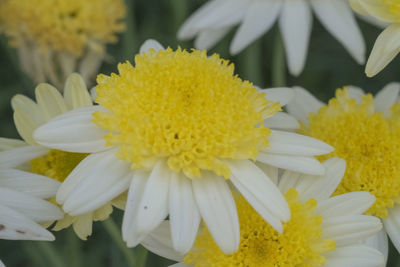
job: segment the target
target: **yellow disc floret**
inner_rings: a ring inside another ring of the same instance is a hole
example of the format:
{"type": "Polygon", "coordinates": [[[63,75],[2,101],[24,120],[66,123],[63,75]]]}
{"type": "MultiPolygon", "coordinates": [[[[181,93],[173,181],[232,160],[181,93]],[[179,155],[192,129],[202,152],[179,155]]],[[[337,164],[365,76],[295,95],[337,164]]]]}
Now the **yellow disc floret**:
{"type": "Polygon", "coordinates": [[[65,51],[80,57],[87,45],[94,45],[100,48],[105,44],[116,41],[116,33],[121,32],[124,26],[121,20],[124,16],[125,10],[122,0],[17,0],[2,0],[0,3],[0,27],[11,39],[14,44],[18,45],[21,38],[32,41],[42,48],[50,48],[56,51],[65,51]]]}
{"type": "Polygon", "coordinates": [[[400,1],[398,0],[381,0],[381,1],[385,6],[386,4],[387,11],[388,13],[397,18],[397,22],[400,22],[400,1]]]}
{"type": "Polygon", "coordinates": [[[345,158],[347,164],[346,171],[341,183],[334,194],[341,194],[354,191],[368,191],[376,197],[376,203],[368,210],[367,214],[374,215],[383,218],[387,216],[387,208],[392,207],[399,199],[400,193],[400,110],[397,105],[393,106],[390,116],[385,116],[381,113],[375,113],[373,96],[369,94],[364,96],[361,103],[357,104],[356,100],[350,98],[346,89],[336,91],[336,98],[331,99],[328,106],[321,107],[317,114],[311,113],[308,119],[309,126],[303,125],[299,133],[317,138],[333,146],[335,150],[331,153],[320,157],[321,161],[334,156],[345,158]]]}
{"type": "Polygon", "coordinates": [[[98,76],[97,97],[96,101],[110,112],[98,112],[94,114],[96,124],[110,131],[106,138],[107,145],[120,146],[118,155],[121,159],[132,163],[132,168],[151,168],[156,160],[165,158],[171,171],[182,171],[189,177],[201,177],[201,170],[211,170],[227,178],[231,175],[228,166],[220,159],[255,159],[259,151],[267,147],[270,130],[258,124],[265,118],[280,110],[280,104],[266,100],[264,94],[258,92],[250,82],[243,81],[234,74],[234,66],[217,55],[207,56],[205,51],[189,51],[179,49],[175,51],[169,48],[158,52],[151,50],[147,53],[135,57],[135,68],[128,62],[118,66],[119,74],[103,75],[98,76]]]}
{"type": "Polygon", "coordinates": [[[31,166],[30,171],[34,173],[46,176],[56,180],[62,183],[72,171],[88,154],[80,153],[74,153],[66,152],[58,150],[51,150],[47,154],[41,157],[34,159],[30,162],[31,166]]]}
{"type": "Polygon", "coordinates": [[[322,266],[326,260],[322,253],[335,249],[335,242],[331,240],[322,239],[322,228],[321,230],[322,216],[312,215],[317,205],[317,200],[311,199],[302,204],[298,199],[298,194],[295,189],[291,189],[285,194],[290,208],[291,214],[291,220],[283,224],[284,229],[281,235],[267,223],[246,201],[242,196],[236,196],[236,201],[239,218],[241,239],[238,251],[233,254],[227,255],[223,253],[215,243],[207,229],[197,237],[194,247],[187,255],[184,259],[184,263],[193,265],[196,267],[229,267],[233,266],[254,267],[313,267],[322,266]]]}

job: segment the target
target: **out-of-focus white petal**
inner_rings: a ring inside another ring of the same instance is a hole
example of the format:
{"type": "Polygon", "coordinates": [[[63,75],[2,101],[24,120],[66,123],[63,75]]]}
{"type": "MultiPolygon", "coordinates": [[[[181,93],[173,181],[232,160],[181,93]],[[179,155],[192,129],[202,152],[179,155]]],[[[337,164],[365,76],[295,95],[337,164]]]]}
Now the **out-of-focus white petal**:
{"type": "Polygon", "coordinates": [[[295,99],[286,106],[288,113],[304,123],[307,124],[307,118],[311,112],[316,113],[324,104],[324,103],[315,98],[312,94],[305,89],[300,87],[294,87],[295,93],[296,94],[295,99]]]}
{"type": "Polygon", "coordinates": [[[383,89],[378,92],[374,99],[374,104],[376,113],[377,112],[381,112],[387,115],[389,114],[391,106],[395,103],[398,98],[400,90],[400,83],[395,82],[387,84],[383,89]]]}
{"type": "Polygon", "coordinates": [[[304,0],[298,0],[294,1],[290,0],[281,0],[284,1],[280,18],[279,23],[286,52],[289,70],[292,75],[297,76],[302,72],[305,63],[312,26],[312,13],[308,1],[304,0]]]}
{"type": "Polygon", "coordinates": [[[141,45],[140,50],[140,52],[139,52],[142,56],[145,52],[146,54],[150,49],[154,49],[157,53],[160,50],[164,50],[164,47],[157,41],[153,39],[148,39],[141,45]]]}
{"type": "Polygon", "coordinates": [[[244,17],[243,21],[235,35],[230,47],[230,54],[237,54],[271,28],[278,16],[282,4],[282,0],[266,0],[264,1],[256,1],[252,2],[247,11],[244,17]]]}
{"type": "Polygon", "coordinates": [[[366,68],[366,73],[368,77],[373,77],[386,67],[394,58],[400,51],[400,24],[393,24],[385,29],[378,37],[375,43],[367,63],[366,68]]]}
{"type": "Polygon", "coordinates": [[[364,64],[365,60],[365,53],[366,47],[360,30],[357,24],[352,11],[347,0],[338,0],[334,1],[328,0],[309,0],[314,10],[316,15],[325,27],[349,52],[359,64],[364,64]]]}

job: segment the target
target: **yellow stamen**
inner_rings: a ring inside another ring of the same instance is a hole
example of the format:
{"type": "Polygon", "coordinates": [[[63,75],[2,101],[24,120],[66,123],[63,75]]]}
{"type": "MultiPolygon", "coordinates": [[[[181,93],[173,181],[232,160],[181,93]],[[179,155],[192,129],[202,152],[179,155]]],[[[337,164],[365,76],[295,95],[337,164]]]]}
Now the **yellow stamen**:
{"type": "Polygon", "coordinates": [[[244,266],[273,267],[277,266],[284,267],[302,266],[313,267],[322,266],[326,260],[322,253],[335,249],[335,242],[331,240],[321,239],[322,233],[321,227],[322,216],[312,215],[317,205],[317,200],[311,199],[302,204],[298,199],[298,194],[295,189],[291,189],[285,194],[291,211],[291,220],[283,224],[284,230],[281,235],[269,225],[246,201],[242,196],[236,196],[236,200],[240,224],[241,241],[238,251],[233,254],[229,255],[224,254],[215,243],[207,229],[197,237],[194,248],[187,255],[184,259],[185,264],[192,264],[197,267],[217,267],[244,266]]]}
{"type": "Polygon", "coordinates": [[[58,150],[51,150],[47,154],[41,157],[35,159],[30,162],[31,166],[30,171],[34,173],[46,176],[56,180],[62,183],[72,171],[88,154],[78,153],[74,153],[66,152],[58,150]]]}
{"type": "Polygon", "coordinates": [[[336,91],[336,98],[331,99],[328,106],[322,107],[317,114],[310,114],[308,121],[310,126],[302,125],[300,133],[317,138],[333,146],[335,150],[331,153],[320,157],[320,161],[335,156],[346,159],[347,164],[346,171],[342,181],[335,193],[336,195],[354,191],[367,191],[376,196],[376,202],[366,213],[383,218],[388,216],[387,208],[391,207],[399,200],[400,192],[400,108],[397,104],[393,106],[391,114],[386,118],[380,113],[375,113],[373,96],[369,94],[363,97],[361,103],[357,104],[355,99],[350,98],[346,89],[336,91]]]}
{"type": "Polygon", "coordinates": [[[107,145],[120,147],[117,157],[132,163],[132,168],[151,168],[156,160],[166,157],[169,168],[173,171],[182,171],[189,177],[201,177],[201,170],[211,170],[218,174],[228,178],[230,174],[229,168],[221,159],[255,159],[259,151],[267,147],[270,130],[259,124],[267,117],[280,110],[280,104],[266,100],[264,94],[258,92],[250,82],[243,81],[234,74],[234,66],[217,55],[207,56],[205,51],[187,51],[179,49],[175,51],[169,48],[158,52],[150,50],[147,54],[135,56],[135,68],[129,62],[118,65],[119,75],[113,73],[110,77],[103,75],[98,76],[97,97],[96,101],[111,112],[98,112],[94,114],[96,124],[110,131],[106,137],[107,145]]]}

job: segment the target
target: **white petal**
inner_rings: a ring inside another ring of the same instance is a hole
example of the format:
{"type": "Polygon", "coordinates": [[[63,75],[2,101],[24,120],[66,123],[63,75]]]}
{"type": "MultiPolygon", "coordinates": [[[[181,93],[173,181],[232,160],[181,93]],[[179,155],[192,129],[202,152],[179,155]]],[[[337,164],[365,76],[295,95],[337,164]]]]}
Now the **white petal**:
{"type": "Polygon", "coordinates": [[[0,205],[0,224],[1,228],[0,233],[0,239],[17,240],[39,240],[52,241],[56,238],[48,231],[25,216],[20,213],[13,210],[7,207],[0,205]]]}
{"type": "Polygon", "coordinates": [[[328,252],[324,254],[327,260],[324,267],[380,267],[384,266],[384,258],[382,254],[378,251],[364,245],[355,245],[351,246],[348,246],[336,248],[335,250],[328,252]]]}
{"type": "Polygon", "coordinates": [[[164,221],[141,242],[144,247],[154,253],[163,257],[176,261],[180,261],[184,258],[184,254],[179,253],[173,249],[172,238],[171,240],[170,224],[168,221],[164,221]]]}
{"type": "Polygon", "coordinates": [[[368,238],[364,241],[364,244],[377,250],[381,252],[383,255],[385,259],[385,266],[388,258],[388,248],[389,250],[388,240],[387,233],[386,235],[385,229],[383,229],[379,231],[379,232],[372,236],[368,238]]]}
{"type": "Polygon", "coordinates": [[[0,267],[5,267],[5,266],[1,260],[0,261],[0,267]]]}
{"type": "Polygon", "coordinates": [[[375,202],[376,198],[368,192],[362,191],[357,192],[352,192],[332,197],[328,199],[322,201],[318,201],[318,206],[315,211],[318,215],[328,218],[331,217],[362,214],[368,210],[375,202]]]}
{"type": "Polygon", "coordinates": [[[400,205],[395,205],[394,207],[389,210],[389,214],[387,218],[383,218],[382,220],[384,224],[384,227],[392,242],[395,247],[396,247],[397,251],[400,251],[400,205]]]}
{"type": "Polygon", "coordinates": [[[346,167],[346,161],[340,158],[334,157],[323,162],[326,171],[324,176],[320,178],[312,177],[303,177],[296,186],[299,192],[299,199],[305,201],[311,198],[320,201],[327,199],[333,194],[337,187],[340,183],[344,175],[346,167]],[[308,185],[303,187],[305,189],[299,189],[302,188],[302,182],[308,185]],[[311,179],[311,183],[308,183],[307,179],[311,179]]]}
{"type": "Polygon", "coordinates": [[[297,76],[301,73],[304,67],[312,25],[312,14],[307,0],[298,0],[294,1],[290,0],[285,0],[279,22],[282,36],[286,52],[289,70],[292,75],[297,76]]]}
{"type": "Polygon", "coordinates": [[[137,229],[138,233],[142,234],[146,234],[150,232],[156,228],[165,218],[168,214],[169,210],[168,205],[169,186],[171,177],[171,172],[168,166],[164,161],[160,160],[156,164],[149,177],[144,190],[142,198],[139,204],[137,216],[137,229]]]}
{"type": "Polygon", "coordinates": [[[343,45],[359,64],[364,64],[365,60],[365,53],[366,47],[360,30],[357,24],[352,11],[347,1],[341,0],[332,1],[330,0],[311,0],[310,2],[314,10],[316,15],[325,27],[337,40],[343,44],[343,45]]]}
{"type": "Polygon", "coordinates": [[[142,241],[145,237],[145,235],[139,235],[137,232],[137,214],[139,206],[140,201],[142,197],[148,178],[150,174],[146,172],[141,171],[137,170],[134,174],[128,193],[128,195],[125,212],[124,214],[122,228],[122,236],[128,247],[134,247],[142,241]]]}
{"type": "Polygon", "coordinates": [[[23,214],[27,217],[34,221],[39,222],[51,221],[63,218],[63,214],[59,208],[49,202],[42,199],[25,194],[20,192],[5,188],[0,188],[0,201],[1,205],[8,207],[23,214]]]}
{"type": "Polygon", "coordinates": [[[0,170],[0,187],[3,187],[11,189],[44,199],[54,197],[61,183],[57,181],[44,176],[31,173],[14,169],[9,169],[7,170],[0,170]]]}
{"type": "Polygon", "coordinates": [[[375,43],[367,63],[366,68],[366,73],[368,77],[374,76],[386,67],[396,56],[400,51],[400,24],[395,23],[390,26],[383,31],[378,37],[375,43]]]}
{"type": "Polygon", "coordinates": [[[263,125],[268,128],[286,130],[293,130],[297,129],[301,126],[300,125],[296,119],[290,115],[286,113],[282,112],[277,112],[276,114],[271,117],[270,117],[263,122],[263,125]]]}
{"type": "Polygon", "coordinates": [[[44,155],[48,153],[48,149],[45,148],[40,146],[23,146],[25,147],[21,147],[13,149],[2,151],[0,153],[0,169],[10,168],[17,167],[17,166],[36,158],[44,155]]]}
{"type": "Polygon", "coordinates": [[[289,155],[273,154],[269,153],[259,152],[257,159],[259,161],[277,167],[284,169],[295,171],[306,174],[317,175],[322,175],[326,172],[323,166],[319,161],[312,157],[291,156],[289,155]]]}
{"type": "Polygon", "coordinates": [[[385,115],[389,114],[391,106],[395,103],[399,95],[400,89],[400,83],[396,83],[394,82],[387,85],[384,88],[378,92],[374,99],[375,110],[378,112],[381,112],[385,114],[385,115]]]}
{"type": "Polygon", "coordinates": [[[140,52],[139,52],[142,56],[145,52],[146,53],[151,49],[155,50],[155,52],[158,52],[160,50],[164,50],[164,47],[157,41],[153,39],[148,39],[141,45],[140,50],[140,52]]]}
{"type": "Polygon", "coordinates": [[[377,218],[372,216],[360,215],[348,215],[350,216],[345,216],[326,218],[323,219],[322,228],[322,238],[330,239],[335,241],[337,247],[349,245],[358,243],[362,241],[376,233],[382,229],[382,225],[381,220],[377,218]]]}
{"type": "Polygon", "coordinates": [[[211,48],[218,42],[231,30],[231,26],[226,26],[228,27],[213,28],[211,29],[209,28],[199,31],[198,35],[195,40],[194,45],[196,49],[201,50],[207,50],[211,48]]]}
{"type": "Polygon", "coordinates": [[[291,155],[300,156],[313,156],[327,154],[333,151],[334,149],[333,147],[317,139],[299,134],[290,132],[271,130],[271,134],[268,136],[269,146],[265,151],[267,153],[271,153],[291,155]]]}
{"type": "Polygon", "coordinates": [[[245,15],[242,23],[235,35],[230,47],[230,54],[237,54],[271,28],[278,16],[282,4],[281,0],[266,0],[264,1],[256,1],[252,2],[245,15]]]}
{"type": "Polygon", "coordinates": [[[70,110],[73,109],[81,107],[92,106],[92,101],[90,95],[88,91],[85,83],[83,79],[80,75],[76,73],[73,73],[67,78],[64,91],[64,96],[67,106],[70,110]]]}
{"type": "Polygon", "coordinates": [[[296,95],[294,100],[289,103],[286,107],[289,114],[293,116],[307,125],[307,118],[311,112],[315,113],[325,104],[316,98],[309,92],[303,88],[299,87],[294,87],[295,93],[296,95]]]}
{"type": "Polygon", "coordinates": [[[303,176],[301,173],[297,172],[290,171],[286,170],[284,172],[279,180],[279,182],[278,187],[283,194],[286,194],[289,189],[297,187],[296,186],[296,185],[298,182],[303,176]]]}
{"type": "Polygon", "coordinates": [[[259,92],[265,93],[265,98],[273,102],[279,102],[281,106],[284,106],[291,102],[295,97],[295,92],[292,88],[282,87],[280,88],[279,88],[259,89],[259,92]]]}
{"type": "Polygon", "coordinates": [[[275,167],[259,162],[255,162],[256,166],[260,168],[268,177],[275,185],[278,185],[278,179],[279,169],[275,167]]]}
{"type": "Polygon", "coordinates": [[[23,140],[7,138],[0,137],[0,151],[9,150],[15,148],[22,147],[27,145],[23,140]]]}
{"type": "Polygon", "coordinates": [[[120,160],[116,155],[115,150],[93,154],[84,159],[70,174],[61,186],[57,195],[57,200],[63,204],[63,209],[72,216],[78,215],[93,211],[99,208],[116,197],[124,192],[129,186],[132,174],[129,163],[120,160]],[[65,194],[65,201],[61,196],[65,194]]]}
{"type": "Polygon", "coordinates": [[[196,25],[199,23],[196,23],[213,10],[220,8],[220,6],[225,6],[225,4],[229,4],[229,0],[211,0],[206,3],[192,14],[183,24],[178,31],[178,39],[183,40],[187,40],[191,39],[195,36],[196,36],[199,30],[202,30],[196,25]]]}
{"type": "Polygon", "coordinates": [[[230,26],[236,24],[240,22],[244,16],[246,11],[248,8],[248,4],[246,1],[238,0],[232,0],[230,1],[225,1],[225,2],[215,6],[214,8],[202,16],[198,18],[194,26],[195,30],[196,29],[202,30],[208,28],[220,28],[230,26]]]}
{"type": "Polygon", "coordinates": [[[239,248],[240,237],[238,217],[235,203],[230,190],[224,179],[221,177],[208,172],[204,172],[202,178],[194,178],[192,181],[193,189],[196,201],[198,205],[200,213],[207,227],[215,241],[224,253],[229,254],[233,253],[239,248]]]}
{"type": "Polygon", "coordinates": [[[39,127],[34,133],[34,137],[35,141],[44,146],[69,152],[86,153],[92,153],[106,150],[104,137],[107,133],[107,131],[99,127],[92,122],[93,118],[92,114],[97,111],[104,110],[98,106],[94,106],[92,107],[86,107],[73,110],[51,120],[47,123],[39,127]]]}
{"type": "Polygon", "coordinates": [[[169,215],[173,245],[175,250],[184,254],[188,252],[192,247],[197,234],[198,229],[200,222],[200,214],[194,198],[191,181],[190,179],[181,174],[174,172],[172,174],[169,195],[169,215]]]}
{"type": "Polygon", "coordinates": [[[226,161],[232,172],[230,179],[233,184],[260,215],[275,228],[278,232],[282,233],[283,227],[280,221],[288,221],[290,218],[290,211],[287,202],[275,184],[254,164],[248,160],[231,160],[226,161]]]}

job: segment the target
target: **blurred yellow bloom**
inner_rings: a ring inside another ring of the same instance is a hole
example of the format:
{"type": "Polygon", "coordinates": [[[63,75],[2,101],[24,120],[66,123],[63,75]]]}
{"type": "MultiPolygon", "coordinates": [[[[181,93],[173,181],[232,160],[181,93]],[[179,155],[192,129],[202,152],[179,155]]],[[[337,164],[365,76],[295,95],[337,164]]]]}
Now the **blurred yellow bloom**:
{"type": "Polygon", "coordinates": [[[121,0],[89,0],[85,1],[73,0],[5,0],[0,2],[0,31],[4,32],[9,39],[10,45],[17,46],[22,68],[37,82],[50,81],[60,88],[68,75],[75,71],[80,72],[86,81],[95,75],[105,55],[105,44],[117,42],[117,33],[123,31],[124,25],[121,20],[125,13],[125,8],[121,0]]]}

